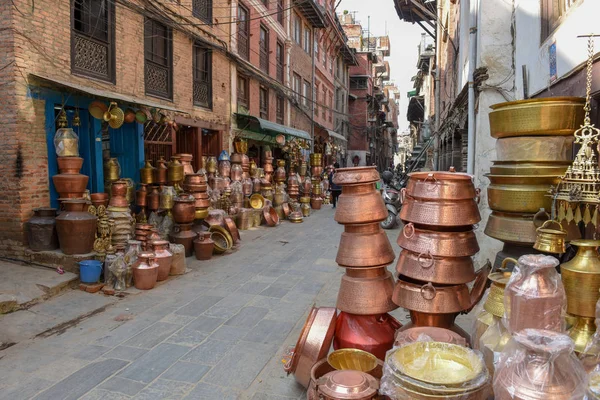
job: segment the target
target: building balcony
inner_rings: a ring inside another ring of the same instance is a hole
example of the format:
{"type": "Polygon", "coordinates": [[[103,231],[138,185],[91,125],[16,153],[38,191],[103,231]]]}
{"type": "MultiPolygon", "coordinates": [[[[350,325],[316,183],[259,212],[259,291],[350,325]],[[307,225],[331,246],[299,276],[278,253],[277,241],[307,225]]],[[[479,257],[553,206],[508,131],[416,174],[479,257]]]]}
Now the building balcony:
{"type": "Polygon", "coordinates": [[[297,10],[303,14],[312,25],[317,28],[324,28],[328,26],[327,20],[325,16],[325,10],[314,0],[292,0],[292,4],[297,10]]]}

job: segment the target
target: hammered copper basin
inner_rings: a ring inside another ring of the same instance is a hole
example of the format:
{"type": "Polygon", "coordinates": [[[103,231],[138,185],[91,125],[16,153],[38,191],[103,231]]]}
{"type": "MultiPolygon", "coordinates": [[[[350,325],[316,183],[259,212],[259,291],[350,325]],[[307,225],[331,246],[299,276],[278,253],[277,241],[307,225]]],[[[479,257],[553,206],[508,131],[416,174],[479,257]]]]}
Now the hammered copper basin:
{"type": "Polygon", "coordinates": [[[400,211],[400,220],[422,225],[451,227],[452,226],[464,226],[477,224],[481,219],[477,203],[474,199],[462,200],[448,200],[438,201],[422,200],[406,195],[400,211]]]}
{"type": "Polygon", "coordinates": [[[475,234],[472,230],[461,232],[441,232],[423,229],[415,227],[411,222],[403,228],[398,237],[397,242],[402,248],[418,254],[429,254],[439,257],[463,257],[475,255],[480,250],[475,234]]]}
{"type": "Polygon", "coordinates": [[[366,166],[364,167],[359,167],[341,168],[337,169],[333,177],[333,183],[340,186],[351,185],[359,185],[367,183],[376,183],[381,178],[375,166],[366,166]]]}
{"type": "Polygon", "coordinates": [[[434,257],[429,252],[419,254],[404,249],[400,254],[396,267],[396,271],[401,275],[414,279],[422,281],[443,284],[465,284],[473,281],[476,277],[473,261],[471,257],[434,257]]]}
{"type": "Polygon", "coordinates": [[[358,225],[346,225],[345,230],[341,235],[340,242],[336,258],[336,262],[341,266],[348,267],[370,267],[383,265],[387,265],[393,262],[395,255],[386,233],[385,233],[378,222],[370,224],[358,225]]]}
{"type": "Polygon", "coordinates": [[[477,194],[471,175],[461,173],[445,172],[418,172],[414,173],[410,173],[406,189],[406,193],[411,197],[426,200],[466,200],[476,198],[477,194]]]}
{"type": "Polygon", "coordinates": [[[376,191],[374,185],[367,186],[343,187],[342,193],[339,197],[334,218],[337,223],[344,224],[364,224],[383,221],[388,217],[388,211],[380,193],[376,191]]]}
{"type": "Polygon", "coordinates": [[[337,300],[337,308],[343,311],[352,314],[363,315],[384,314],[399,307],[392,302],[392,295],[394,288],[394,279],[390,272],[386,270],[382,266],[383,273],[377,276],[363,277],[353,277],[346,274],[343,274],[337,300]]]}
{"type": "Polygon", "coordinates": [[[414,311],[435,314],[445,314],[458,313],[468,309],[472,306],[468,287],[464,284],[448,286],[434,286],[433,284],[407,280],[408,278],[401,276],[398,280],[394,289],[393,298],[394,303],[401,307],[414,311]]]}

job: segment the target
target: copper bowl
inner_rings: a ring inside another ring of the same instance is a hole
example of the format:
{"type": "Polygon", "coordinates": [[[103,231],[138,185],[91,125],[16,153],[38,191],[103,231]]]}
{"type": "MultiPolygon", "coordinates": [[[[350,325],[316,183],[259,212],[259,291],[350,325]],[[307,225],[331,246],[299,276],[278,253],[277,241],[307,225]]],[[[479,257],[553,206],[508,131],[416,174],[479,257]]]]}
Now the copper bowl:
{"type": "Polygon", "coordinates": [[[432,256],[430,252],[422,253],[415,253],[408,250],[403,250],[400,254],[396,267],[396,271],[400,274],[416,280],[441,284],[465,284],[473,281],[476,277],[473,261],[471,257],[440,257],[432,256]]]}
{"type": "MultiPolygon", "coordinates": [[[[320,400],[316,388],[316,383],[318,379],[335,370],[328,362],[326,358],[324,358],[316,363],[313,367],[310,372],[310,381],[307,392],[307,400],[320,400]]],[[[372,370],[367,373],[372,376],[378,380],[380,380],[383,374],[383,361],[377,359],[377,366],[372,370]]]]}
{"type": "Polygon", "coordinates": [[[393,262],[395,255],[386,233],[383,231],[378,222],[360,225],[345,225],[345,231],[341,235],[340,242],[336,258],[336,262],[341,266],[348,267],[370,267],[384,265],[388,265],[393,262]]]}
{"type": "Polygon", "coordinates": [[[218,225],[214,225],[209,228],[210,237],[214,243],[214,252],[217,254],[222,254],[229,250],[233,247],[233,239],[229,232],[223,227],[218,225]]]}
{"type": "Polygon", "coordinates": [[[342,189],[342,194],[339,196],[334,220],[341,224],[364,224],[383,221],[387,218],[388,212],[380,193],[376,191],[373,185],[367,186],[364,185],[360,186],[347,186],[342,189]]]}
{"type": "Polygon", "coordinates": [[[316,382],[316,390],[320,399],[327,400],[341,400],[345,399],[362,400],[375,400],[379,398],[378,394],[379,382],[370,375],[364,372],[353,370],[337,370],[327,374],[316,382]]]}
{"type": "Polygon", "coordinates": [[[404,227],[397,240],[398,245],[402,248],[418,254],[429,254],[439,257],[463,257],[475,255],[480,249],[474,232],[470,230],[462,232],[440,232],[416,228],[411,222],[404,227]]]}
{"type": "Polygon", "coordinates": [[[425,200],[471,200],[479,196],[479,191],[475,189],[472,176],[467,174],[448,172],[418,172],[414,173],[410,173],[405,193],[414,198],[425,200]]]}
{"type": "Polygon", "coordinates": [[[186,174],[184,180],[184,185],[206,185],[207,182],[206,177],[204,174],[186,174]]]}
{"type": "Polygon", "coordinates": [[[306,388],[309,384],[311,371],[312,367],[316,364],[318,360],[325,358],[330,349],[334,334],[337,312],[336,308],[326,307],[318,308],[312,307],[296,344],[289,360],[283,368],[289,374],[294,374],[296,381],[306,388]]]}
{"type": "Polygon", "coordinates": [[[367,183],[374,183],[380,180],[380,176],[375,166],[367,166],[363,167],[341,168],[337,169],[333,177],[333,183],[340,186],[353,185],[359,185],[367,183]]]}
{"type": "Polygon", "coordinates": [[[471,308],[471,301],[468,287],[464,284],[447,286],[435,286],[430,283],[423,284],[416,281],[407,281],[406,278],[401,276],[398,280],[394,289],[393,298],[394,303],[401,307],[414,311],[435,314],[445,314],[458,313],[471,308]]]}
{"type": "Polygon", "coordinates": [[[263,208],[263,216],[267,225],[271,227],[273,227],[277,225],[279,221],[279,217],[276,211],[273,207],[269,206],[263,208]]]}
{"type": "Polygon", "coordinates": [[[226,229],[228,230],[231,235],[233,239],[234,244],[237,244],[241,239],[241,237],[238,229],[235,223],[232,218],[228,217],[225,217],[224,220],[226,229]]]}
{"type": "Polygon", "coordinates": [[[474,225],[481,221],[481,218],[476,200],[472,198],[465,200],[445,200],[439,201],[421,200],[405,194],[399,216],[401,220],[423,225],[444,226],[461,226],[474,225]]]}
{"type": "Polygon", "coordinates": [[[282,210],[285,217],[286,218],[290,216],[291,211],[290,207],[288,203],[283,203],[282,206],[282,210]]]}
{"type": "Polygon", "coordinates": [[[342,276],[340,287],[337,300],[337,308],[347,313],[359,315],[363,315],[384,314],[399,307],[392,300],[392,296],[394,289],[394,279],[391,273],[384,267],[372,269],[377,272],[377,276],[359,277],[348,276],[348,272],[342,276]]]}
{"type": "Polygon", "coordinates": [[[185,192],[191,193],[202,192],[206,192],[208,188],[208,184],[183,184],[183,188],[185,192]]]}
{"type": "Polygon", "coordinates": [[[394,346],[398,347],[419,341],[429,340],[439,342],[455,344],[467,347],[467,341],[459,334],[448,329],[436,327],[412,327],[402,331],[398,331],[395,338],[394,346]]]}

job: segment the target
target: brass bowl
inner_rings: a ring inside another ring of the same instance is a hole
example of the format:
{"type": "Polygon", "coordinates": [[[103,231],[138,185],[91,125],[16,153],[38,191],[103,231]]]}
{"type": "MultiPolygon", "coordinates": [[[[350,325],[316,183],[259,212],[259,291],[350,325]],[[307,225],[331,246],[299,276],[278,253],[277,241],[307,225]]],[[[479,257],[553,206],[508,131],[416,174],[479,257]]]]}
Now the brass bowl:
{"type": "Polygon", "coordinates": [[[552,204],[552,199],[549,195],[550,185],[538,185],[534,184],[524,185],[508,185],[490,184],[487,190],[489,207],[494,211],[508,212],[513,213],[536,213],[541,207],[550,211],[552,204]]]}
{"type": "Polygon", "coordinates": [[[560,181],[560,175],[504,175],[484,174],[490,181],[492,185],[498,184],[499,185],[557,185],[560,181]]]}
{"type": "Polygon", "coordinates": [[[208,217],[209,213],[209,212],[208,208],[200,209],[196,208],[195,210],[195,214],[194,218],[197,219],[204,219],[208,217]]]}
{"type": "Polygon", "coordinates": [[[222,254],[231,249],[233,246],[234,241],[231,235],[227,230],[227,229],[219,225],[213,225],[208,229],[211,234],[211,238],[214,243],[214,252],[218,254],[222,254]]]}
{"type": "Polygon", "coordinates": [[[356,349],[340,349],[331,353],[327,358],[328,363],[337,370],[353,370],[365,372],[369,372],[376,368],[378,364],[378,359],[372,354],[362,350],[356,349]]]}
{"type": "Polygon", "coordinates": [[[342,278],[337,300],[337,309],[351,314],[362,315],[384,314],[399,307],[392,300],[392,296],[394,289],[394,279],[390,272],[384,267],[373,269],[382,271],[375,276],[355,277],[349,276],[347,272],[342,278]]]}
{"type": "Polygon", "coordinates": [[[494,161],[492,166],[490,168],[490,173],[494,175],[517,175],[526,176],[530,175],[551,176],[560,176],[564,175],[571,161],[554,161],[494,161]]]}
{"type": "Polygon", "coordinates": [[[577,97],[553,97],[500,103],[491,106],[492,110],[489,115],[490,133],[494,139],[514,136],[526,136],[545,135],[549,136],[570,135],[583,124],[585,99],[577,97]]]}
{"type": "Polygon", "coordinates": [[[496,142],[496,153],[497,159],[506,162],[525,162],[522,160],[530,160],[526,162],[570,162],[572,159],[572,152],[574,136],[526,136],[524,137],[514,137],[499,139],[496,142]]]}
{"type": "Polygon", "coordinates": [[[261,195],[257,193],[256,193],[250,196],[250,204],[253,209],[261,209],[264,207],[265,201],[264,197],[261,195]]]}
{"type": "Polygon", "coordinates": [[[536,239],[537,234],[534,222],[534,214],[508,213],[493,211],[489,217],[484,232],[488,236],[506,243],[510,243],[526,245],[533,245],[536,239]]]}

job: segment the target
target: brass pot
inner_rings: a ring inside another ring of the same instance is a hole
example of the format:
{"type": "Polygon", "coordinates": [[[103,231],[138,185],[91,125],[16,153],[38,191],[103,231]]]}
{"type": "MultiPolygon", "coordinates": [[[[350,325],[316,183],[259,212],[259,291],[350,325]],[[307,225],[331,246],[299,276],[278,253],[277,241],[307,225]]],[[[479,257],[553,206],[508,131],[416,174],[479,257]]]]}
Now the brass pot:
{"type": "Polygon", "coordinates": [[[311,376],[311,368],[320,360],[325,358],[331,346],[333,339],[337,316],[337,309],[330,307],[323,307],[319,308],[313,307],[310,311],[297,342],[292,352],[291,352],[289,361],[285,364],[284,369],[288,374],[294,374],[296,381],[306,388],[308,386],[311,376]]]}
{"type": "Polygon", "coordinates": [[[465,284],[473,281],[476,277],[472,257],[438,257],[432,256],[430,252],[418,254],[404,249],[400,254],[396,267],[396,270],[399,274],[416,280],[441,284],[465,284]]]}
{"type": "Polygon", "coordinates": [[[454,200],[432,201],[416,199],[406,195],[404,196],[402,207],[399,215],[401,220],[421,225],[440,226],[448,227],[451,226],[461,226],[474,225],[481,221],[481,218],[476,200],[472,199],[464,200],[454,200]]]}
{"type": "Polygon", "coordinates": [[[571,162],[572,161],[494,161],[492,166],[490,168],[490,173],[496,175],[519,175],[562,176],[566,171],[571,162]]]}
{"type": "Polygon", "coordinates": [[[574,351],[579,354],[583,353],[590,340],[596,331],[596,326],[594,318],[584,317],[577,317],[576,323],[569,329],[568,333],[569,337],[573,340],[574,346],[574,351]]]}
{"type": "MultiPolygon", "coordinates": [[[[511,243],[525,245],[534,245],[537,235],[536,227],[534,220],[535,214],[508,213],[493,211],[489,217],[484,232],[488,236],[506,243],[511,243]]],[[[548,214],[544,214],[548,218],[548,214]]]]}
{"type": "Polygon", "coordinates": [[[503,318],[505,313],[504,302],[504,292],[511,275],[511,272],[494,272],[487,277],[492,282],[486,302],[484,304],[484,310],[496,317],[503,318]]]}
{"type": "Polygon", "coordinates": [[[567,231],[563,229],[561,223],[551,220],[547,220],[536,230],[537,234],[535,243],[533,247],[535,249],[547,253],[562,254],[566,252],[566,247],[567,231]],[[550,227],[554,225],[555,229],[550,227]]]}
{"type": "Polygon", "coordinates": [[[120,166],[118,162],[117,158],[109,158],[104,164],[104,179],[108,181],[115,181],[119,179],[120,175],[120,166]]]}
{"type": "Polygon", "coordinates": [[[377,222],[373,223],[360,225],[346,225],[345,230],[341,235],[340,242],[336,258],[336,262],[341,266],[348,267],[371,267],[384,265],[388,265],[393,262],[395,255],[386,233],[383,230],[377,222]]]}
{"type": "Polygon", "coordinates": [[[492,110],[489,114],[490,128],[490,134],[494,139],[514,136],[531,136],[542,135],[547,136],[570,135],[583,124],[585,99],[578,97],[554,97],[550,98],[541,98],[500,103],[491,106],[492,110]]]}
{"type": "Polygon", "coordinates": [[[567,297],[567,313],[578,316],[595,318],[596,304],[600,298],[600,256],[598,252],[600,241],[596,240],[574,240],[570,244],[578,247],[577,253],[573,259],[566,263],[561,265],[561,275],[567,297]]]}
{"type": "Polygon", "coordinates": [[[471,175],[459,173],[447,172],[417,172],[415,173],[410,173],[406,189],[406,193],[412,198],[424,200],[471,200],[478,197],[478,192],[474,186],[471,175]]]}
{"type": "Polygon", "coordinates": [[[496,153],[497,159],[506,162],[521,162],[524,160],[530,160],[527,162],[570,162],[572,159],[572,149],[574,140],[574,136],[546,136],[544,137],[528,136],[497,139],[496,144],[496,153]]]}
{"type": "Polygon", "coordinates": [[[490,181],[492,185],[557,185],[560,181],[560,175],[506,175],[484,174],[490,181]]]}
{"type": "Polygon", "coordinates": [[[536,185],[538,184],[520,185],[510,185],[490,184],[487,189],[489,207],[495,211],[515,213],[535,213],[542,208],[550,211],[552,204],[552,199],[549,195],[550,184],[536,185]]]}
{"type": "Polygon", "coordinates": [[[141,183],[146,184],[150,184],[154,183],[154,177],[155,173],[154,172],[155,168],[152,166],[151,161],[147,160],[146,159],[144,167],[140,169],[140,179],[141,183]]]}
{"type": "Polygon", "coordinates": [[[428,230],[417,228],[411,223],[405,225],[397,240],[398,245],[402,248],[418,254],[425,254],[429,253],[433,256],[442,257],[465,257],[475,255],[479,250],[479,248],[475,234],[472,230],[461,232],[441,232],[428,230]]]}
{"type": "Polygon", "coordinates": [[[334,220],[341,224],[364,224],[383,221],[387,218],[388,212],[380,193],[376,191],[372,182],[366,184],[347,186],[342,186],[342,194],[339,196],[334,220]]]}
{"type": "Polygon", "coordinates": [[[361,315],[365,315],[384,314],[399,307],[392,302],[392,295],[394,288],[394,279],[390,272],[384,267],[380,268],[374,268],[375,276],[353,277],[347,273],[342,276],[340,287],[337,300],[337,308],[347,313],[361,315]]]}

